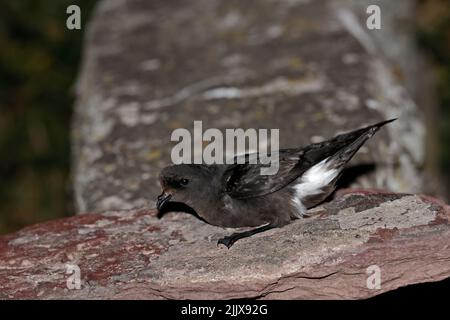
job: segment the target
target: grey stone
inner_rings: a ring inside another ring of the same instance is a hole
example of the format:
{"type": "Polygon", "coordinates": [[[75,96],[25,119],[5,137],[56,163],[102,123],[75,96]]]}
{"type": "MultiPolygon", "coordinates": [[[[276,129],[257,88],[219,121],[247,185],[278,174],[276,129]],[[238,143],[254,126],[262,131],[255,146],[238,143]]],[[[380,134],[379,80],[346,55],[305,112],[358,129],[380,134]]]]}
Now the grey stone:
{"type": "Polygon", "coordinates": [[[86,40],[83,66],[79,77],[73,134],[74,166],[73,170],[76,205],[79,212],[151,206],[160,191],[157,180],[158,170],[171,163],[170,152],[175,143],[170,141],[171,131],[180,127],[192,130],[194,120],[203,120],[203,128],[280,128],[280,148],[296,147],[388,118],[399,117],[398,121],[384,128],[360,151],[350,165],[362,167],[376,163],[375,171],[364,173],[348,183],[354,186],[376,187],[401,192],[418,192],[423,190],[423,178],[420,171],[424,158],[424,127],[418,115],[416,106],[395,76],[391,67],[377,47],[373,32],[366,29],[362,9],[346,1],[258,1],[258,8],[243,1],[222,1],[202,0],[191,2],[131,0],[103,0],[99,5],[91,22],[86,40]]]}

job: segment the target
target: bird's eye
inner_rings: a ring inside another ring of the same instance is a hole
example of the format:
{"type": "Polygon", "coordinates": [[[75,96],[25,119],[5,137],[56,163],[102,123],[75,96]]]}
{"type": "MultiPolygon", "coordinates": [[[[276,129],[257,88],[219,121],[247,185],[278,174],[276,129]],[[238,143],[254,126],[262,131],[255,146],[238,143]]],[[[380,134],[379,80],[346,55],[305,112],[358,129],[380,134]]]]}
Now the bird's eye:
{"type": "Polygon", "coordinates": [[[187,179],[181,179],[180,182],[181,185],[186,186],[189,182],[189,180],[187,179]]]}

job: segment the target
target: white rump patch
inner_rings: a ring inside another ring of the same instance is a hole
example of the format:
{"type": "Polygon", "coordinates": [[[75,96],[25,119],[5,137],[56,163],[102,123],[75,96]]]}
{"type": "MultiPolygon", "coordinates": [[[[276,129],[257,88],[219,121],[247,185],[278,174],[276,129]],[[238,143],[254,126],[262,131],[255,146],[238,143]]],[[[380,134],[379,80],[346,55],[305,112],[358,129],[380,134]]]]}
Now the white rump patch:
{"type": "Polygon", "coordinates": [[[301,177],[297,179],[296,183],[293,187],[295,191],[295,195],[292,200],[295,206],[298,210],[298,217],[300,217],[306,213],[306,209],[302,202],[305,197],[321,193],[322,192],[322,188],[330,184],[338,175],[340,170],[338,169],[330,169],[328,162],[329,158],[326,158],[306,171],[301,177]]]}

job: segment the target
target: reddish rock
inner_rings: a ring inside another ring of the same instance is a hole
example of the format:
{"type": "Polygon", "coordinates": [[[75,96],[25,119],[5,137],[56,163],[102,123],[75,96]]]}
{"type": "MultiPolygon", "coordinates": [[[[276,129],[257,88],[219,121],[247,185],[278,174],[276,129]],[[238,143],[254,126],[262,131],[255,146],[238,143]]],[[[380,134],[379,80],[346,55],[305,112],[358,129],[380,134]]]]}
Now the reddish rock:
{"type": "Polygon", "coordinates": [[[366,298],[410,284],[440,280],[450,277],[450,208],[434,198],[417,195],[365,192],[359,191],[354,193],[348,192],[340,197],[313,210],[317,214],[279,229],[272,230],[238,242],[229,250],[216,245],[218,238],[233,231],[211,226],[188,214],[170,213],[158,220],[154,210],[113,211],[83,215],[47,222],[26,228],[16,233],[0,237],[0,299],[53,299],[57,298],[110,299],[130,298],[134,299],[223,298],[299,299],[310,298],[366,298]],[[380,289],[367,289],[369,274],[366,268],[373,265],[380,267],[381,278],[380,289]],[[79,267],[81,284],[80,289],[69,289],[74,279],[70,269],[79,267]]]}

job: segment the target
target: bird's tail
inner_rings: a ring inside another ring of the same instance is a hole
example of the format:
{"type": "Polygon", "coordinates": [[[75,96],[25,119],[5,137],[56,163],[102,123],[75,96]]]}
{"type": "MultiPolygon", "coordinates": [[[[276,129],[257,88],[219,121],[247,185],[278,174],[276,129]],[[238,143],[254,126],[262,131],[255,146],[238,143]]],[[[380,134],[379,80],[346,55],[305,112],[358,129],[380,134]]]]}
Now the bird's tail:
{"type": "Polygon", "coordinates": [[[347,163],[361,147],[365,142],[369,139],[383,126],[388,123],[392,122],[396,120],[396,118],[384,121],[368,126],[364,128],[358,129],[351,132],[339,135],[333,139],[338,142],[342,142],[344,143],[343,147],[339,149],[329,158],[327,162],[332,162],[334,167],[340,167],[347,163]]]}

